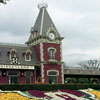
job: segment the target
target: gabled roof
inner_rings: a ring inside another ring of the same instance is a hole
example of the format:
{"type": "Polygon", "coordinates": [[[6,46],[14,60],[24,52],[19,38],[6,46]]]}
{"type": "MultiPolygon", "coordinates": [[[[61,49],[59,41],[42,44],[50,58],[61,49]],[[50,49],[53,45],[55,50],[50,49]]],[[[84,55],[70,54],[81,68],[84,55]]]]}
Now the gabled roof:
{"type": "Polygon", "coordinates": [[[18,61],[21,63],[18,65],[34,65],[38,63],[38,61],[35,49],[34,47],[30,47],[30,48],[25,45],[26,46],[22,45],[24,46],[20,45],[11,45],[13,46],[9,45],[1,45],[0,43],[0,64],[2,65],[3,64],[7,65],[11,64],[11,61],[9,55],[9,51],[12,51],[10,50],[15,49],[17,53],[16,54],[18,58],[18,61]],[[24,55],[27,50],[33,51],[32,52],[32,57],[31,61],[25,61],[25,56],[24,55]]]}
{"type": "MultiPolygon", "coordinates": [[[[35,32],[36,31],[37,31],[36,35],[38,36],[43,35],[41,36],[46,36],[48,31],[48,30],[52,29],[50,30],[56,33],[56,37],[60,37],[60,35],[57,30],[53,22],[48,13],[46,9],[46,6],[42,6],[40,9],[37,19],[33,28],[35,32]]],[[[32,39],[32,33],[29,39],[30,42],[32,39]]]]}

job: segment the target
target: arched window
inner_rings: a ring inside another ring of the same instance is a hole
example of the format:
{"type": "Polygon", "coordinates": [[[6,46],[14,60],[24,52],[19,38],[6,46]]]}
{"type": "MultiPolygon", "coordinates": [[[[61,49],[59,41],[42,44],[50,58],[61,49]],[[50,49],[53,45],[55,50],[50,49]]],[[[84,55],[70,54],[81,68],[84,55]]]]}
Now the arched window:
{"type": "Polygon", "coordinates": [[[10,60],[12,60],[12,58],[16,57],[17,51],[15,49],[11,49],[9,53],[10,60]]]}
{"type": "Polygon", "coordinates": [[[49,70],[47,71],[48,81],[49,83],[54,84],[58,83],[58,81],[59,71],[55,70],[49,70]]]}
{"type": "Polygon", "coordinates": [[[55,57],[56,49],[54,48],[50,48],[48,49],[49,55],[49,59],[53,59],[54,61],[55,57]]]}
{"type": "Polygon", "coordinates": [[[27,50],[25,53],[25,61],[31,61],[32,55],[32,54],[31,50],[27,50]]]}

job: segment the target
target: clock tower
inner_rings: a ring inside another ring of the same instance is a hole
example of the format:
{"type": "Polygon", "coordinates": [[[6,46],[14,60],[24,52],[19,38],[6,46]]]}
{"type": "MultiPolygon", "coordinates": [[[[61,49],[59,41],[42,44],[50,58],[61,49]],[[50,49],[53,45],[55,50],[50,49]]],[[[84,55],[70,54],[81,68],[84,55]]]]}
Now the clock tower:
{"type": "Polygon", "coordinates": [[[31,34],[29,40],[26,42],[29,47],[34,47],[36,51],[37,55],[36,53],[38,60],[39,65],[40,63],[40,68],[39,73],[41,74],[37,77],[40,77],[43,84],[44,83],[57,83],[62,84],[63,82],[63,68],[62,51],[62,43],[63,37],[61,37],[54,24],[49,15],[47,11],[47,5],[45,4],[40,4],[39,6],[38,4],[39,12],[39,13],[36,21],[34,27],[31,28],[31,34]]]}

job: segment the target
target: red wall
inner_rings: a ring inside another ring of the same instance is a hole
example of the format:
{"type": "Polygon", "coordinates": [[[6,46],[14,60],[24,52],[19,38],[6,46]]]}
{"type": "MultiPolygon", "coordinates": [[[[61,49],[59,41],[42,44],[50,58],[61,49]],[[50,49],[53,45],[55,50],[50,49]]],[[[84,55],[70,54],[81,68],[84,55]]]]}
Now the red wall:
{"type": "Polygon", "coordinates": [[[0,76],[0,84],[8,84],[8,77],[4,76],[0,76]]]}
{"type": "Polygon", "coordinates": [[[22,76],[18,77],[18,83],[21,84],[25,84],[26,82],[26,78],[24,77],[20,77],[22,76]]]}
{"type": "Polygon", "coordinates": [[[54,65],[50,64],[44,64],[44,76],[45,82],[49,83],[48,82],[48,78],[47,73],[48,70],[55,70],[59,71],[58,82],[58,83],[62,83],[62,78],[61,65],[57,65],[53,64],[54,65]]]}
{"type": "Polygon", "coordinates": [[[52,47],[56,49],[55,60],[60,61],[61,59],[60,44],[47,43],[43,43],[43,49],[44,57],[44,61],[48,61],[49,57],[48,48],[52,47]]]}

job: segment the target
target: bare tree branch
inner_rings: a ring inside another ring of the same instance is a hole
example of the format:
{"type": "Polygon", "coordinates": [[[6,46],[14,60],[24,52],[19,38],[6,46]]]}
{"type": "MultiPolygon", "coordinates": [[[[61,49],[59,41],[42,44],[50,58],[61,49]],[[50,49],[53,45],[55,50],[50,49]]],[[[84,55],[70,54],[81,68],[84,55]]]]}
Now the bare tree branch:
{"type": "Polygon", "coordinates": [[[81,62],[78,64],[87,69],[96,69],[100,68],[100,61],[98,60],[89,60],[81,62]]]}

